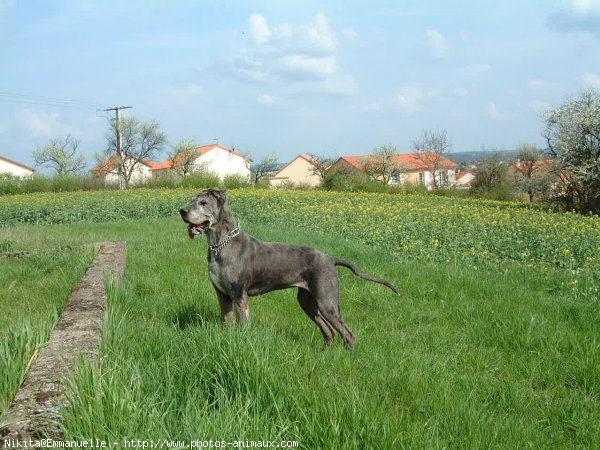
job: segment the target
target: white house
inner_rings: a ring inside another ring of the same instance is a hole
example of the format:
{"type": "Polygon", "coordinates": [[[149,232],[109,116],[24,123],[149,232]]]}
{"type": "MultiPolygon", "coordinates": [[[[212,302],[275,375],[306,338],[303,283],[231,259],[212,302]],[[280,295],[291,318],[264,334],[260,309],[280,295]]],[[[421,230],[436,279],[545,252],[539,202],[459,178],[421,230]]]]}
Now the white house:
{"type": "MultiPolygon", "coordinates": [[[[201,146],[197,148],[197,156],[193,164],[196,168],[215,173],[222,179],[229,175],[238,175],[246,178],[250,177],[249,161],[246,156],[231,149],[225,147],[219,144],[211,144],[209,145],[201,146]]],[[[170,159],[170,158],[157,164],[153,171],[155,174],[172,169],[173,167],[177,167],[177,163],[170,159]]]]}
{"type": "MultiPolygon", "coordinates": [[[[152,170],[158,167],[158,163],[148,160],[141,160],[141,158],[130,173],[131,168],[132,169],[134,157],[126,155],[124,164],[126,168],[125,171],[131,174],[129,181],[130,186],[131,185],[142,183],[152,176],[152,170]]],[[[110,185],[118,185],[123,187],[124,183],[122,175],[119,175],[118,170],[117,155],[115,154],[96,165],[92,170],[95,175],[104,179],[105,184],[110,185]]]]}
{"type": "Polygon", "coordinates": [[[5,173],[21,178],[32,176],[35,171],[35,169],[26,165],[0,155],[0,174],[5,173]]]}
{"type": "MultiPolygon", "coordinates": [[[[426,152],[421,154],[415,153],[406,153],[393,155],[392,160],[401,169],[391,176],[389,180],[389,184],[396,185],[402,185],[407,183],[424,185],[429,189],[433,188],[434,182],[433,178],[435,175],[438,185],[447,186],[452,185],[455,180],[455,173],[458,165],[446,157],[438,155],[432,152],[426,152]],[[432,161],[436,161],[437,168],[434,175],[431,171],[432,161]]],[[[331,165],[330,170],[365,172],[365,163],[368,163],[370,159],[376,159],[376,155],[366,155],[362,156],[342,156],[331,165]]]]}
{"type": "Polygon", "coordinates": [[[455,187],[460,188],[467,188],[471,187],[471,183],[475,178],[475,176],[471,171],[467,170],[462,170],[456,175],[455,180],[455,187]]]}

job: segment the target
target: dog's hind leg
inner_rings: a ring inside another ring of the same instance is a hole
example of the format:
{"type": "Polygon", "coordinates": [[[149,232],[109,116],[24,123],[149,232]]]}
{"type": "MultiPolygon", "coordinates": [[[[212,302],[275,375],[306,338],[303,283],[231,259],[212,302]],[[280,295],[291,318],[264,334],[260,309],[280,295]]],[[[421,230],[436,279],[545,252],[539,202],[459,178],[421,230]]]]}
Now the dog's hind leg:
{"type": "Polygon", "coordinates": [[[336,332],[334,328],[327,321],[322,315],[319,310],[317,303],[308,290],[299,287],[297,296],[299,304],[310,319],[314,321],[322,333],[326,346],[329,346],[333,342],[336,332]]]}
{"type": "Polygon", "coordinates": [[[320,312],[323,316],[342,336],[346,346],[350,351],[354,348],[356,339],[354,335],[348,327],[346,326],[338,309],[326,302],[325,306],[319,305],[320,312]]]}

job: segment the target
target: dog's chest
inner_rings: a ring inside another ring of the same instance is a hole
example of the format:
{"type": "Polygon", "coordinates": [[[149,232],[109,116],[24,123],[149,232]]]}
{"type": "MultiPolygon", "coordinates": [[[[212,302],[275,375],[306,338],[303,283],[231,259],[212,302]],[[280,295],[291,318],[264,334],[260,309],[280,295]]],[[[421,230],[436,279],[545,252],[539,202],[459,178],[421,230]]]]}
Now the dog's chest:
{"type": "Polygon", "coordinates": [[[209,271],[209,276],[212,282],[217,289],[223,293],[227,293],[227,289],[225,287],[222,279],[220,274],[219,265],[215,262],[211,262],[208,267],[209,271]]]}

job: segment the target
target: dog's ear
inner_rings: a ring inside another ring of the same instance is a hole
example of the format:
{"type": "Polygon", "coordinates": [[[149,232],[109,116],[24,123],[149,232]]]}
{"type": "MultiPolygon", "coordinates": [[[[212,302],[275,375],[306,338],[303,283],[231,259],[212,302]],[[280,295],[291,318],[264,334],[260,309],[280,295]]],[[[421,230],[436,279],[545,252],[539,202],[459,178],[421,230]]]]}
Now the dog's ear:
{"type": "Polygon", "coordinates": [[[209,189],[208,192],[218,201],[220,205],[223,205],[226,201],[226,190],[219,190],[209,189]]]}

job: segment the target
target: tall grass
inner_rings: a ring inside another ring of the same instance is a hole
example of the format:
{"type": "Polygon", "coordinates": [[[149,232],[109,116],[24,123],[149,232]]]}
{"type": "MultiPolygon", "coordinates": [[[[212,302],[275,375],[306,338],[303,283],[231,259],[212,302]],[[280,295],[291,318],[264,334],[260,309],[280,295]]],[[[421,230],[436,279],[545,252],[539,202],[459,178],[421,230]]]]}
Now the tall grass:
{"type": "Polygon", "coordinates": [[[42,251],[24,259],[0,259],[0,309],[3,313],[0,317],[0,413],[9,406],[28,369],[37,352],[47,340],[50,332],[56,323],[59,312],[91,260],[91,252],[82,250],[63,251],[42,251]]]}
{"type": "Polygon", "coordinates": [[[33,320],[25,318],[4,330],[0,336],[0,414],[8,408],[13,398],[24,379],[30,367],[58,319],[57,310],[48,308],[43,319],[33,320]]]}
{"type": "Polygon", "coordinates": [[[176,219],[161,219],[118,228],[121,237],[132,236],[124,285],[111,288],[100,363],[82,365],[68,388],[72,405],[64,412],[64,435],[73,439],[138,437],[142,439],[243,439],[298,440],[303,448],[517,448],[528,445],[538,448],[588,448],[600,439],[597,423],[600,418],[600,341],[597,337],[599,300],[582,284],[573,287],[573,273],[518,264],[483,264],[478,268],[411,261],[372,247],[293,229],[280,231],[249,223],[245,228],[262,239],[298,242],[317,246],[329,253],[352,259],[367,271],[391,279],[402,288],[398,297],[341,269],[342,314],[359,339],[357,349],[351,354],[338,342],[323,352],[321,335],[297,305],[294,292],[282,291],[253,299],[250,326],[221,328],[215,296],[207,276],[204,241],[190,241],[176,219]]]}

